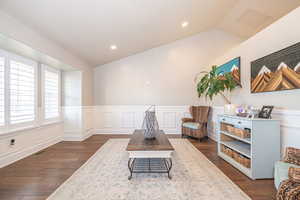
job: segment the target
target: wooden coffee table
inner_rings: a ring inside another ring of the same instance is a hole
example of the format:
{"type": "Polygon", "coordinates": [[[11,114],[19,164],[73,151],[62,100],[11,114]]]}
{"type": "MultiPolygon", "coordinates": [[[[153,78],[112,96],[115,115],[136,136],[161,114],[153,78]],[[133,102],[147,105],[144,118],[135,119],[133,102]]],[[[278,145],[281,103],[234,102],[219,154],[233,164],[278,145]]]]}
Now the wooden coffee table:
{"type": "Polygon", "coordinates": [[[160,132],[156,134],[156,139],[150,140],[145,140],[144,137],[143,130],[135,130],[130,140],[126,149],[129,154],[128,166],[130,173],[128,179],[131,179],[133,173],[167,173],[169,178],[171,179],[170,171],[172,167],[172,160],[171,156],[174,149],[164,132],[164,131],[160,130],[160,132]]]}

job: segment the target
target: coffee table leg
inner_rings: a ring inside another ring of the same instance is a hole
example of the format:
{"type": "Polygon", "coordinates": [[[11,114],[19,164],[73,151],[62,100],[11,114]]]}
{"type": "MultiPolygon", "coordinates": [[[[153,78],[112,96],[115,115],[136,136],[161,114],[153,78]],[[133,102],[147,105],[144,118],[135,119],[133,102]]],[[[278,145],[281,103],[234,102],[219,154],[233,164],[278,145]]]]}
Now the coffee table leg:
{"type": "Polygon", "coordinates": [[[135,159],[129,158],[128,163],[128,168],[130,172],[130,174],[128,178],[128,180],[131,180],[133,171],[133,167],[135,159]]]}
{"type": "Polygon", "coordinates": [[[167,171],[169,180],[170,179],[173,177],[170,175],[170,172],[172,168],[172,159],[171,158],[167,159],[168,158],[164,159],[164,161],[167,171]]]}

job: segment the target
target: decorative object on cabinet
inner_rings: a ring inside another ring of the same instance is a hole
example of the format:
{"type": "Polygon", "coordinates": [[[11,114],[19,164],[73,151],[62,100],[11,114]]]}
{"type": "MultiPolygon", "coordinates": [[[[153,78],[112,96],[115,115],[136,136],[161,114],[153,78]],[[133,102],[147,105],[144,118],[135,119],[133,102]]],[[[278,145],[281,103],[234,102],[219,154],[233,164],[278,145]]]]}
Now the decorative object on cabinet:
{"type": "Polygon", "coordinates": [[[182,121],[182,136],[189,136],[200,139],[200,140],[205,137],[207,136],[207,125],[210,108],[211,107],[203,106],[192,106],[189,108],[192,118],[183,118],[182,121]]]}
{"type": "Polygon", "coordinates": [[[208,97],[211,101],[212,100],[214,96],[221,95],[226,102],[226,104],[224,107],[224,112],[228,114],[235,114],[236,106],[230,102],[230,101],[224,94],[225,91],[231,91],[238,86],[237,85],[237,84],[233,77],[231,73],[228,72],[221,75],[223,76],[219,76],[219,72],[217,70],[217,66],[212,66],[211,72],[207,72],[203,71],[198,74],[204,74],[204,76],[198,81],[198,75],[194,80],[199,82],[197,84],[197,91],[199,98],[202,96],[208,97]]]}
{"type": "Polygon", "coordinates": [[[238,85],[241,85],[240,66],[240,57],[238,57],[231,60],[224,64],[217,67],[217,74],[222,77],[225,73],[230,73],[238,85]]]}
{"type": "Polygon", "coordinates": [[[267,92],[284,90],[299,89],[300,87],[300,43],[296,44],[279,51],[259,59],[251,62],[251,93],[267,92]]]}
{"type": "Polygon", "coordinates": [[[273,173],[274,163],[280,159],[280,120],[254,118],[254,119],[228,115],[218,115],[218,121],[219,125],[218,132],[218,155],[249,177],[253,179],[273,178],[273,173]]]}
{"type": "Polygon", "coordinates": [[[237,116],[242,117],[253,118],[258,117],[258,114],[260,110],[256,109],[252,106],[248,105],[240,105],[242,106],[238,106],[236,110],[237,116]]]}
{"type": "Polygon", "coordinates": [[[259,109],[252,107],[251,106],[248,117],[254,119],[254,118],[258,118],[258,115],[260,111],[259,109]]]}
{"type": "Polygon", "coordinates": [[[258,115],[259,118],[269,119],[271,118],[271,114],[274,107],[275,106],[263,106],[258,115]]]}

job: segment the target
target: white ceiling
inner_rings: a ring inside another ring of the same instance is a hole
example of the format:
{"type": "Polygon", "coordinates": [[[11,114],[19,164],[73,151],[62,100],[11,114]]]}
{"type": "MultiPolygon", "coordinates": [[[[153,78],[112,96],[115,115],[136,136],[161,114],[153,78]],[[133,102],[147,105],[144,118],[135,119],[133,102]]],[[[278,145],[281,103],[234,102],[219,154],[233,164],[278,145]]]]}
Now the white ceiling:
{"type": "Polygon", "coordinates": [[[219,28],[243,38],[247,38],[251,36],[274,21],[300,5],[300,0],[84,0],[0,0],[0,9],[4,12],[37,31],[44,36],[59,44],[59,45],[88,62],[91,66],[95,66],[110,62],[136,53],[192,35],[204,31],[215,28],[219,28]],[[189,21],[189,26],[184,29],[180,26],[183,21],[189,21]],[[109,50],[112,44],[118,45],[118,49],[114,51],[109,50]]]}

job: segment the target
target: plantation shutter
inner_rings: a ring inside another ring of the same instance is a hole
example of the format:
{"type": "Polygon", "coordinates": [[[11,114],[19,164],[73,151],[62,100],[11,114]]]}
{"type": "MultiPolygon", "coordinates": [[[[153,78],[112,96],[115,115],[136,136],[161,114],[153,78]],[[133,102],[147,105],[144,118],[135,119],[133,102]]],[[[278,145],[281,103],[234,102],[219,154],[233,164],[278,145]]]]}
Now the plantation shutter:
{"type": "Polygon", "coordinates": [[[48,67],[44,67],[44,106],[45,110],[44,117],[46,119],[51,119],[59,117],[60,113],[59,111],[60,109],[60,98],[59,94],[60,90],[60,75],[59,71],[52,69],[48,67]]]}
{"type": "Polygon", "coordinates": [[[10,101],[9,116],[10,124],[15,124],[34,121],[35,120],[36,94],[36,84],[35,80],[36,76],[35,66],[12,59],[11,58],[9,66],[9,83],[10,101]]]}
{"type": "Polygon", "coordinates": [[[1,56],[0,57],[0,126],[4,126],[5,120],[4,112],[5,106],[4,108],[5,104],[4,106],[5,99],[4,92],[5,91],[4,88],[5,83],[4,80],[4,76],[5,62],[5,58],[1,56]]]}

